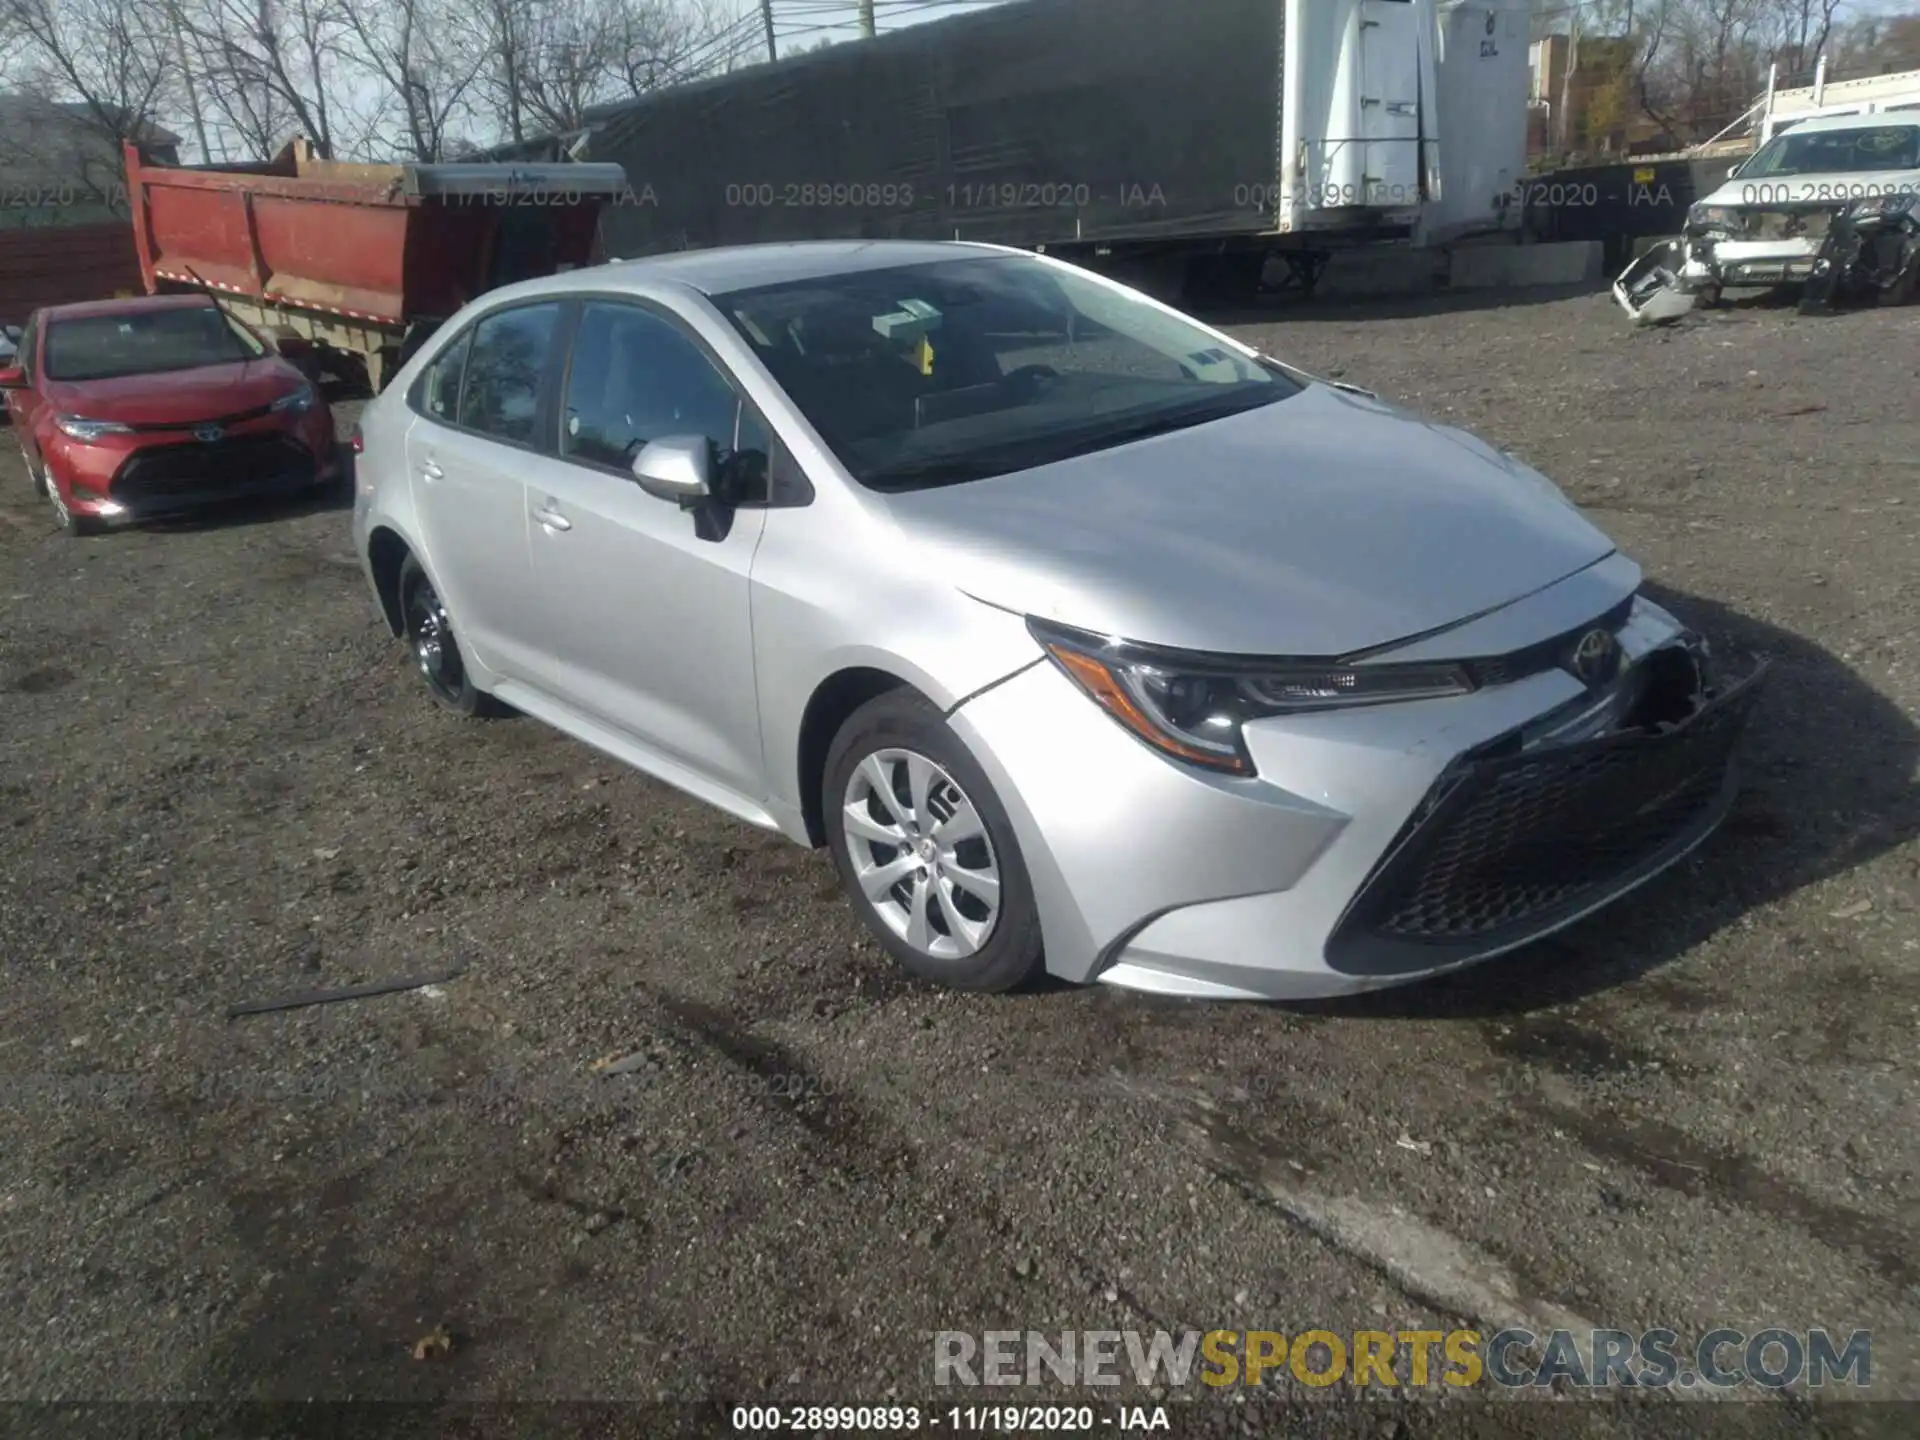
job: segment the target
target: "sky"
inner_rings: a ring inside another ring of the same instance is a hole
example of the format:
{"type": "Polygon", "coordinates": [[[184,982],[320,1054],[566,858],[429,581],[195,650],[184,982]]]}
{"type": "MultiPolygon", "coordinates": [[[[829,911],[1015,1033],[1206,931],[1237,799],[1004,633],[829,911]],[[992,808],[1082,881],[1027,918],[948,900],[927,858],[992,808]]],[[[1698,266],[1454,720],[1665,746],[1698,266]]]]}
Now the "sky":
{"type": "MultiPolygon", "coordinates": [[[[773,0],[777,50],[783,55],[828,38],[836,43],[859,38],[857,4],[852,0],[773,0]]],[[[880,32],[985,7],[997,0],[874,0],[876,27],[880,32]]],[[[735,0],[746,11],[758,13],[758,0],[735,0]]]]}

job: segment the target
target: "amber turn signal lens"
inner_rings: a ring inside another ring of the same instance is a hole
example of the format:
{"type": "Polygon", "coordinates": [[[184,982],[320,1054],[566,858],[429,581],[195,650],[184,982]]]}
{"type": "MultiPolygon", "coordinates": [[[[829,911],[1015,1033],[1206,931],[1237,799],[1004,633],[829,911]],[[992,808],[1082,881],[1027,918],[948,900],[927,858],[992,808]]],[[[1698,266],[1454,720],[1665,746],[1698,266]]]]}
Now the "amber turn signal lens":
{"type": "Polygon", "coordinates": [[[1251,769],[1243,756],[1211,753],[1185,744],[1156,726],[1127,693],[1107,667],[1092,657],[1066,647],[1048,644],[1047,651],[1097,704],[1144,741],[1164,753],[1184,761],[1218,771],[1241,775],[1251,774],[1251,769]]]}

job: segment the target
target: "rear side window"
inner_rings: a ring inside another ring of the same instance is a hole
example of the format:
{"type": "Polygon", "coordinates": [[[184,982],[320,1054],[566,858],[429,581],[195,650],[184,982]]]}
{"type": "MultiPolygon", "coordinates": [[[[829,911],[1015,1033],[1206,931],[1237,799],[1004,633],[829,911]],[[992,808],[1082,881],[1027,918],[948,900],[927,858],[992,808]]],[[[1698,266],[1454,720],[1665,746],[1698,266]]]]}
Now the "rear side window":
{"type": "Polygon", "coordinates": [[[457,422],[462,426],[517,444],[535,443],[541,385],[560,312],[558,303],[511,308],[485,317],[475,327],[467,355],[457,422]]]}
{"type": "Polygon", "coordinates": [[[416,408],[429,417],[450,425],[457,422],[461,383],[465,370],[468,349],[472,336],[470,331],[457,338],[428,368],[421,381],[416,408]]]}

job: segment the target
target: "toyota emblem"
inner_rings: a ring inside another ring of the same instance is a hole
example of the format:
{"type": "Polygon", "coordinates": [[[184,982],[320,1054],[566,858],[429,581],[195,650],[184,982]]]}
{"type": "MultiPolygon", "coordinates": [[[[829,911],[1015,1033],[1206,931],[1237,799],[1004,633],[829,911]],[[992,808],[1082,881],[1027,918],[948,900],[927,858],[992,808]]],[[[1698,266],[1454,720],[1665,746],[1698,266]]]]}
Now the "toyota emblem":
{"type": "Polygon", "coordinates": [[[1596,628],[1583,635],[1572,650],[1569,667],[1574,676],[1590,687],[1602,685],[1612,679],[1618,671],[1621,659],[1621,648],[1615,636],[1608,630],[1596,628]]]}
{"type": "Polygon", "coordinates": [[[221,439],[224,433],[223,428],[216,424],[207,424],[194,427],[193,431],[194,437],[205,443],[212,443],[221,439]]]}

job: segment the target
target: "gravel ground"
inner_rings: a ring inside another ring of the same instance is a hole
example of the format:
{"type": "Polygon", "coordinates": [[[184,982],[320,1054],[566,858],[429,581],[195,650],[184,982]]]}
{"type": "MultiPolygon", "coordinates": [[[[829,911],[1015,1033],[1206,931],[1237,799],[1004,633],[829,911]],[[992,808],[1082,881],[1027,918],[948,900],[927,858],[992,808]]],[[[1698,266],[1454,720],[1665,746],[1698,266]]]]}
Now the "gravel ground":
{"type": "MultiPolygon", "coordinates": [[[[56,536],[11,452],[0,473],[0,1401],[602,1400],[666,1405],[592,1413],[602,1431],[722,1430],[734,1402],[922,1403],[1086,1399],[1085,1391],[934,1393],[931,1331],[1008,1328],[1493,1329],[1517,1319],[1647,1329],[1872,1328],[1875,1397],[1920,1400],[1917,1092],[1920,556],[1920,350],[1912,311],[1816,320],[1750,306],[1639,334],[1600,296],[1554,294],[1490,309],[1444,301],[1304,311],[1237,327],[1275,352],[1477,429],[1551,473],[1644,564],[1663,598],[1719,640],[1776,657],[1738,812],[1713,844],[1640,896],[1559,939],[1445,982],[1338,1005],[1207,1007],[1066,987],[1002,999],[941,994],[901,979],[839,900],[828,860],[735,824],[529,720],[461,723],[433,709],[374,616],[339,510],[272,510],[75,542],[56,536]],[[453,974],[426,990],[228,1021],[227,1006],[316,988],[453,974]]],[[[1179,1434],[1531,1434],[1547,1424],[1539,1407],[1287,1385],[1166,1399],[1179,1434]]],[[[1773,1398],[1706,1408],[1669,1398],[1556,1408],[1554,1434],[1915,1434],[1920,1409],[1773,1398]]]]}

